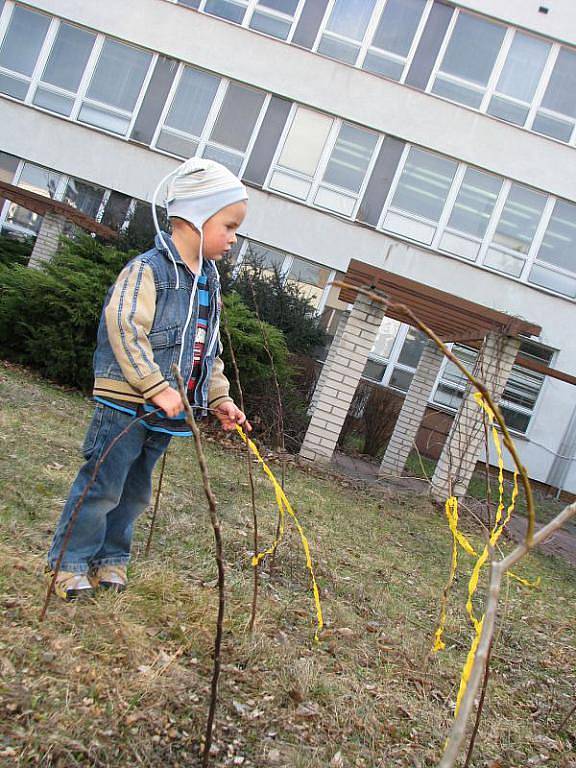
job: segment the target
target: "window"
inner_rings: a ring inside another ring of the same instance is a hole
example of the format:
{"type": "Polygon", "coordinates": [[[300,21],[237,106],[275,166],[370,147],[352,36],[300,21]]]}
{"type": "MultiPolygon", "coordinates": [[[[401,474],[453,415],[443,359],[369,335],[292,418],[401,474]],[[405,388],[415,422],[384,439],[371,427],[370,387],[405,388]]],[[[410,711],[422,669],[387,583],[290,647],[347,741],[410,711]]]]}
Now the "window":
{"type": "Polygon", "coordinates": [[[400,323],[389,317],[384,317],[362,376],[404,393],[408,390],[427,339],[419,330],[400,323]]]}
{"type": "Polygon", "coordinates": [[[134,109],[152,60],[151,54],[120,42],[106,38],[78,117],[79,121],[122,135],[127,133],[134,109]]]}
{"type": "Polygon", "coordinates": [[[446,227],[439,244],[440,249],[447,251],[471,260],[476,260],[477,256],[502,185],[502,179],[472,168],[467,168],[446,227]]]}
{"type": "MultiPolygon", "coordinates": [[[[57,192],[61,179],[61,175],[48,169],[28,163],[24,163],[17,185],[45,197],[53,198],[57,197],[57,192]]],[[[42,216],[14,203],[10,203],[6,217],[5,225],[10,229],[18,231],[28,235],[34,235],[39,231],[42,221],[42,216]]]]}
{"type": "Polygon", "coordinates": [[[472,14],[460,12],[434,83],[432,88],[432,92],[451,100],[476,108],[480,107],[491,74],[505,34],[505,27],[488,21],[472,14]]]}
{"type": "Polygon", "coordinates": [[[375,6],[375,0],[336,0],[333,7],[318,47],[318,52],[350,64],[355,64],[369,22],[375,6]]]}
{"type": "Polygon", "coordinates": [[[300,199],[306,199],[312,187],[312,179],[316,172],[324,147],[333,124],[333,119],[319,113],[303,107],[298,107],[296,111],[277,163],[278,170],[273,171],[269,185],[271,189],[285,193],[300,199]]]}
{"type": "MultiPolygon", "coordinates": [[[[527,431],[545,376],[514,364],[499,405],[507,426],[511,429],[523,433],[527,431]]],[[[467,382],[466,378],[452,362],[445,361],[434,396],[433,401],[450,409],[457,410],[461,403],[467,382]]],[[[522,341],[519,354],[549,364],[554,353],[533,341],[522,341]]],[[[479,356],[476,350],[455,344],[451,350],[471,373],[479,356]]]]}
{"type": "Polygon", "coordinates": [[[97,218],[103,199],[105,193],[104,189],[70,177],[64,192],[63,201],[94,219],[97,218]]]}
{"type": "Polygon", "coordinates": [[[157,147],[178,156],[187,158],[195,155],[198,148],[208,115],[220,83],[220,78],[189,67],[184,67],[172,104],[156,143],[157,147]]]}
{"type": "Polygon", "coordinates": [[[365,70],[396,80],[401,79],[406,61],[419,25],[427,0],[388,0],[382,14],[368,51],[362,65],[365,70]]]}
{"type": "Polygon", "coordinates": [[[50,23],[49,17],[20,6],[15,6],[3,41],[0,50],[0,92],[22,100],[26,97],[32,75],[50,23]]]}
{"type": "Polygon", "coordinates": [[[70,116],[78,88],[96,38],[95,34],[62,22],[59,28],[49,56],[34,96],[33,104],[65,116],[70,116]]]}
{"type": "Polygon", "coordinates": [[[488,113],[507,121],[521,126],[525,124],[529,112],[530,106],[538,85],[551,48],[550,44],[542,40],[520,32],[516,32],[495,90],[487,109],[488,113]]]}
{"type": "Polygon", "coordinates": [[[571,297],[576,297],[576,204],[557,199],[554,208],[534,265],[528,278],[529,282],[545,287],[571,297]]]}
{"type": "Polygon", "coordinates": [[[541,104],[532,126],[533,131],[541,133],[566,142],[570,140],[576,119],[576,51],[562,47],[560,51],[541,104]]]}
{"type": "Polygon", "coordinates": [[[249,24],[250,28],[258,31],[281,39],[286,40],[290,32],[291,28],[298,5],[298,0],[259,0],[254,11],[249,24]]]}
{"type": "Polygon", "coordinates": [[[326,208],[345,215],[350,216],[353,211],[376,146],[378,138],[376,134],[343,122],[323,175],[322,181],[314,199],[315,205],[326,208]]]}
{"type": "Polygon", "coordinates": [[[246,10],[248,4],[248,0],[206,0],[204,8],[205,12],[240,24],[243,21],[246,10]]]}
{"type": "Polygon", "coordinates": [[[546,195],[518,184],[512,183],[490,244],[484,259],[485,265],[515,277],[519,277],[530,249],[546,203],[546,195]]]}
{"type": "Polygon", "coordinates": [[[294,257],[287,275],[287,280],[297,286],[301,294],[310,300],[313,306],[317,308],[323,295],[324,289],[329,280],[331,270],[309,261],[296,257],[294,257]]]}
{"type": "Polygon", "coordinates": [[[230,83],[215,123],[204,151],[203,156],[217,161],[225,165],[234,173],[238,174],[242,165],[247,147],[263,105],[265,97],[264,92],[234,83],[230,83]]]}
{"type": "Polygon", "coordinates": [[[431,244],[457,168],[457,162],[411,146],[408,153],[388,210],[382,224],[383,228],[424,243],[431,244]]]}

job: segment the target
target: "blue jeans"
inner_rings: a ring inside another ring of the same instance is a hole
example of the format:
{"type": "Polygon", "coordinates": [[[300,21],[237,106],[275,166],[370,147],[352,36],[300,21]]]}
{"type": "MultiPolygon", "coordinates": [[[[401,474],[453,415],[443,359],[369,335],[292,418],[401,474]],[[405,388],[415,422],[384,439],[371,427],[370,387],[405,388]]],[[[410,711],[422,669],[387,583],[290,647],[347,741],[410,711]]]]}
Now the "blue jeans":
{"type": "MultiPolygon", "coordinates": [[[[150,431],[139,421],[114,446],[102,464],[95,481],[89,490],[76,518],[61,564],[61,570],[85,573],[92,567],[103,565],[124,565],[128,563],[135,519],[149,506],[152,490],[151,476],[154,466],[167,448],[172,437],[168,434],[150,431]]],[[[68,523],[75,506],[91,477],[96,463],[111,442],[133,419],[129,414],[97,403],[82,449],[86,461],[74,481],[57,527],[48,556],[49,567],[54,568],[59,555],[68,523]]]]}

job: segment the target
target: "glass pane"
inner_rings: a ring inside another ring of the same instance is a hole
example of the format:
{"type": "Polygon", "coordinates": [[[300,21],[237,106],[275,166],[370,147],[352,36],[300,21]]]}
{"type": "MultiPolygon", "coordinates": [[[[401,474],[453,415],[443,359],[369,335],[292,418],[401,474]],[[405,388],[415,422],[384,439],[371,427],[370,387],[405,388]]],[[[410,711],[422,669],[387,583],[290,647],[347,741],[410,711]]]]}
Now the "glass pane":
{"type": "Polygon", "coordinates": [[[188,158],[195,155],[198,147],[198,142],[173,134],[165,130],[161,132],[156,145],[158,148],[184,158],[188,158]]]}
{"type": "Polygon", "coordinates": [[[44,88],[39,87],[34,96],[33,103],[40,107],[57,113],[62,115],[69,116],[72,110],[74,99],[73,97],[67,97],[44,88]]]}
{"type": "Polygon", "coordinates": [[[463,395],[463,391],[452,386],[440,382],[434,395],[434,402],[449,408],[454,409],[459,408],[463,395]]]}
{"type": "Polygon", "coordinates": [[[200,4],[200,0],[177,0],[178,3],[188,7],[196,9],[198,8],[200,4]]]}
{"type": "Polygon", "coordinates": [[[540,112],[537,115],[532,126],[533,131],[567,142],[569,141],[573,131],[574,123],[548,116],[540,112]]]}
{"type": "Polygon", "coordinates": [[[232,82],[228,88],[210,138],[214,141],[240,151],[245,151],[251,136],[265,97],[264,93],[232,82]]]}
{"type": "Polygon", "coordinates": [[[518,258],[500,250],[489,248],[484,259],[484,265],[505,273],[515,277],[519,277],[522,271],[525,262],[525,258],[518,258]]]}
{"type": "Polygon", "coordinates": [[[365,366],[362,376],[369,379],[377,382],[381,381],[386,370],[386,365],[370,360],[368,360],[365,366]]]}
{"type": "Polygon", "coordinates": [[[21,100],[25,99],[29,86],[29,81],[19,79],[0,73],[0,92],[21,100]]]}
{"type": "Polygon", "coordinates": [[[505,34],[505,27],[495,24],[477,16],[466,13],[460,12],[441,66],[441,71],[458,77],[484,87],[488,81],[505,34]]]}
{"type": "Polygon", "coordinates": [[[399,368],[395,368],[389,381],[389,387],[405,392],[408,390],[414,374],[399,368]]]}
{"type": "Polygon", "coordinates": [[[324,181],[337,185],[354,192],[359,192],[374,150],[378,137],[373,133],[343,122],[337,140],[324,174],[324,181]]]}
{"type": "Polygon", "coordinates": [[[520,349],[520,353],[521,355],[543,363],[549,365],[551,362],[554,355],[554,351],[543,346],[535,342],[526,340],[521,342],[520,349]]]}
{"type": "Polygon", "coordinates": [[[330,270],[319,265],[297,258],[295,258],[288,274],[288,280],[298,286],[301,294],[311,300],[314,306],[318,306],[330,274],[330,270]]]}
{"type": "Polygon", "coordinates": [[[296,115],[291,127],[279,160],[280,165],[300,172],[309,176],[314,176],[320,157],[333,122],[329,117],[305,108],[298,108],[296,115]]]}
{"type": "Polygon", "coordinates": [[[327,24],[326,29],[357,41],[362,41],[365,32],[374,8],[375,0],[336,0],[336,1],[327,24]]]}
{"type": "Polygon", "coordinates": [[[533,97],[550,50],[551,45],[540,39],[521,33],[517,31],[513,41],[496,88],[498,92],[529,103],[533,97]]]}
{"type": "MultiPolygon", "coordinates": [[[[472,372],[474,368],[477,359],[478,353],[474,350],[455,345],[453,351],[456,356],[468,371],[472,372]]],[[[467,381],[465,376],[454,363],[448,362],[445,367],[444,371],[442,375],[442,380],[459,386],[464,387],[467,381]]]]}
{"type": "Polygon", "coordinates": [[[201,134],[208,114],[220,82],[219,78],[186,66],[183,72],[171,107],[165,125],[184,131],[198,138],[201,134]]]}
{"type": "Polygon", "coordinates": [[[258,5],[273,9],[285,13],[292,16],[296,11],[298,4],[298,0],[259,0],[258,5]]]}
{"type": "Polygon", "coordinates": [[[58,184],[60,180],[60,174],[54,172],[48,169],[27,163],[24,166],[18,182],[18,186],[45,197],[54,198],[58,184]]]}
{"type": "Polygon", "coordinates": [[[541,246],[536,259],[576,273],[576,204],[561,200],[557,200],[541,246]]]}
{"type": "Polygon", "coordinates": [[[283,40],[287,39],[291,26],[291,22],[257,11],[253,15],[250,22],[250,28],[283,40]]]}
{"type": "Polygon", "coordinates": [[[502,184],[502,179],[468,167],[466,172],[452,211],[448,224],[449,227],[478,238],[483,238],[502,184]]]}
{"type": "Polygon", "coordinates": [[[66,24],[61,24],[60,26],[42,77],[43,81],[62,88],[72,92],[76,92],[94,43],[96,36],[88,31],[66,24]]]}
{"type": "Polygon", "coordinates": [[[529,371],[517,365],[514,365],[510,376],[503,393],[502,398],[509,404],[514,404],[530,410],[534,408],[536,401],[544,380],[544,376],[538,373],[529,371]]]}
{"type": "Polygon", "coordinates": [[[531,415],[522,413],[506,407],[504,404],[500,404],[500,408],[506,424],[508,428],[522,433],[526,432],[530,422],[531,415]]]}
{"type": "Polygon", "coordinates": [[[401,63],[395,60],[373,52],[368,52],[362,65],[363,69],[389,78],[395,80],[399,80],[402,75],[404,67],[404,62],[401,63]]]}
{"type": "Polygon", "coordinates": [[[400,322],[388,317],[384,317],[370,354],[381,358],[388,359],[401,324],[400,322]]]}
{"type": "Polygon", "coordinates": [[[244,263],[251,263],[263,268],[266,272],[281,272],[282,267],[286,257],[285,253],[256,243],[250,242],[244,256],[244,263]]]}
{"type": "Polygon", "coordinates": [[[433,86],[432,91],[436,94],[450,100],[475,108],[479,108],[483,97],[483,91],[444,79],[438,76],[433,86]]]}
{"type": "Polygon", "coordinates": [[[0,151],[0,181],[8,183],[13,183],[14,175],[19,163],[19,159],[16,157],[7,153],[0,151]]]}
{"type": "Polygon", "coordinates": [[[576,297],[576,279],[550,269],[546,267],[535,264],[532,269],[529,276],[528,281],[533,284],[541,286],[573,298],[576,297]]]}
{"type": "Polygon", "coordinates": [[[218,147],[207,145],[204,150],[203,157],[213,160],[220,163],[229,169],[233,174],[238,175],[243,161],[243,156],[237,154],[218,147]]]}
{"type": "Polygon", "coordinates": [[[86,214],[92,218],[96,218],[101,204],[104,193],[104,189],[71,178],[67,185],[63,200],[65,202],[86,214]]]}
{"type": "Polygon", "coordinates": [[[19,6],[15,6],[0,52],[0,66],[27,76],[32,74],[38,56],[50,22],[49,17],[29,10],[19,6]]]}
{"type": "Polygon", "coordinates": [[[409,212],[437,222],[440,216],[457,167],[457,162],[412,147],[410,150],[392,202],[392,206],[401,210],[409,212]]]}
{"type": "Polygon", "coordinates": [[[529,107],[520,105],[501,97],[496,96],[492,97],[487,110],[489,114],[511,123],[518,125],[523,126],[529,113],[529,107]]]}
{"type": "Polygon", "coordinates": [[[318,47],[318,52],[330,57],[349,64],[355,64],[360,48],[358,45],[333,38],[325,34],[322,38],[318,47]]]}
{"type": "Polygon", "coordinates": [[[393,52],[405,57],[409,51],[427,0],[388,0],[381,17],[371,44],[384,50],[393,52]]]}
{"type": "Polygon", "coordinates": [[[130,119],[99,107],[88,104],[84,104],[81,108],[78,118],[79,121],[92,125],[117,134],[124,135],[129,128],[130,119]]]}
{"type": "Polygon", "coordinates": [[[207,0],[205,8],[205,12],[240,24],[243,20],[247,4],[243,3],[234,2],[230,0],[207,0]]]}
{"type": "Polygon", "coordinates": [[[568,48],[562,48],[559,54],[547,88],[541,105],[551,110],[576,118],[576,51],[568,48]]]}
{"type": "Polygon", "coordinates": [[[527,254],[530,248],[534,235],[542,214],[546,200],[546,196],[517,184],[513,184],[503,209],[494,237],[494,241],[518,253],[527,254]]]}
{"type": "Polygon", "coordinates": [[[110,39],[106,39],[87,93],[88,98],[128,111],[133,110],[151,61],[151,54],[141,50],[110,39]]]}
{"type": "Polygon", "coordinates": [[[398,360],[402,364],[415,368],[417,367],[419,361],[426,342],[427,337],[420,331],[414,328],[410,328],[407,335],[400,354],[398,360]]]}

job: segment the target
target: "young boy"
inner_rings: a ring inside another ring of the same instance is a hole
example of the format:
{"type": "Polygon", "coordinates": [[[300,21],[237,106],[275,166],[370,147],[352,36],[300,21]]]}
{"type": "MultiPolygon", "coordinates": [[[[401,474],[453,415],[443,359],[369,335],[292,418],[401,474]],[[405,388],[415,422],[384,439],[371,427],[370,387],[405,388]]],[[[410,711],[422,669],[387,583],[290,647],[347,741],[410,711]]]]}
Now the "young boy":
{"type": "Polygon", "coordinates": [[[193,158],[182,164],[173,174],[167,197],[167,212],[172,224],[172,238],[158,230],[154,248],[129,262],[107,294],[101,317],[94,360],[96,408],[84,441],[83,453],[86,460],[73,484],[48,553],[48,566],[54,572],[70,516],[93,472],[95,464],[114,438],[139,414],[159,408],[163,409],[134,425],[111,449],[80,509],[67,544],[55,584],[55,592],[64,600],[93,593],[98,586],[120,591],[126,588],[126,572],[135,520],[149,505],[152,490],[151,477],[154,465],[166,450],[172,435],[190,435],[171,365],[177,364],[188,387],[189,401],[200,412],[209,406],[227,431],[237,424],[247,424],[245,416],[232,401],[220,357],[219,322],[221,299],[216,262],[236,243],[235,234],[246,213],[247,191],[240,181],[223,166],[213,161],[193,158]]]}

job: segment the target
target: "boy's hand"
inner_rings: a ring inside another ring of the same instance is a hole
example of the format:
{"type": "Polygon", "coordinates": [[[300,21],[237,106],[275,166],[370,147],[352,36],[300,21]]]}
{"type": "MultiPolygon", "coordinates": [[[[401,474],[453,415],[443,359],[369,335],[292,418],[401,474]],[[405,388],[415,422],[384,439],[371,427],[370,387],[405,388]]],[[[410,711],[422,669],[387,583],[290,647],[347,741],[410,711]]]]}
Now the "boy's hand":
{"type": "Polygon", "coordinates": [[[156,406],[161,408],[169,418],[173,418],[179,415],[184,410],[184,406],[182,400],[178,391],[170,387],[163,390],[163,391],[151,398],[151,402],[156,406]]]}
{"type": "Polygon", "coordinates": [[[252,431],[252,427],[244,414],[231,400],[223,403],[214,409],[214,412],[224,430],[229,431],[235,428],[236,424],[240,425],[246,433],[252,431]]]}

